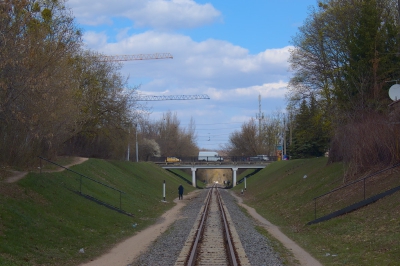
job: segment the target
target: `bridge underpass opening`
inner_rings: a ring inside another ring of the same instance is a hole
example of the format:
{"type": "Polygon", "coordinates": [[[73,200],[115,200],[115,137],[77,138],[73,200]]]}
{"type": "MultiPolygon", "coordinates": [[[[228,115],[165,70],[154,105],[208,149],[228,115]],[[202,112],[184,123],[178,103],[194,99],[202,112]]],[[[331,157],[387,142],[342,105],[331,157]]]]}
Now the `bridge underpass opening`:
{"type": "MultiPolygon", "coordinates": [[[[216,182],[223,185],[225,180],[225,182],[229,181],[229,184],[232,185],[233,179],[233,173],[232,169],[197,169],[196,174],[196,179],[199,180],[204,183],[208,184],[212,184],[216,182]]],[[[245,170],[239,169],[238,168],[237,175],[238,175],[245,170]]]]}
{"type": "Polygon", "coordinates": [[[188,165],[166,165],[161,168],[168,169],[180,169],[185,172],[191,175],[192,179],[191,179],[193,187],[196,187],[196,182],[202,182],[208,184],[216,182],[223,184],[224,182],[228,181],[228,186],[232,186],[235,187],[238,181],[239,176],[245,172],[247,174],[248,170],[250,175],[250,173],[256,171],[256,169],[260,169],[265,168],[266,165],[254,165],[250,166],[244,165],[239,166],[235,165],[212,165],[208,166],[200,165],[194,165],[192,164],[188,165]]]}
{"type": "Polygon", "coordinates": [[[230,169],[197,169],[196,178],[202,182],[208,184],[212,184],[216,182],[220,184],[224,184],[224,181],[230,181],[231,184],[232,182],[232,170],[230,169]]]}

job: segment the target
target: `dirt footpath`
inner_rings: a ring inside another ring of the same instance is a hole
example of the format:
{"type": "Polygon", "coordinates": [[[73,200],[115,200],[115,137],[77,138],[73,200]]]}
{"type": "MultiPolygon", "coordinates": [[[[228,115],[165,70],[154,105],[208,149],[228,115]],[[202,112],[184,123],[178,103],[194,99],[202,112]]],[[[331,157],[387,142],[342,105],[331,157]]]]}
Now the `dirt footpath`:
{"type": "MultiPolygon", "coordinates": [[[[6,179],[5,182],[8,183],[12,183],[16,182],[21,179],[25,177],[28,173],[28,172],[11,171],[13,174],[6,179]]],[[[88,158],[80,157],[76,157],[71,164],[69,164],[65,166],[64,167],[68,168],[74,165],[83,163],[84,162],[87,160],[88,160],[88,158]]],[[[63,169],[65,168],[59,167],[59,169],[54,170],[50,170],[44,172],[60,172],[66,169],[63,169]]]]}
{"type": "Polygon", "coordinates": [[[105,254],[89,263],[81,264],[81,266],[125,266],[131,263],[142,253],[147,249],[154,240],[167,230],[170,225],[178,219],[180,218],[179,213],[182,208],[201,191],[197,190],[186,195],[184,200],[178,200],[178,197],[173,201],[177,204],[173,208],[165,212],[158,221],[157,223],[139,232],[132,237],[118,244],[105,254]]]}
{"type": "Polygon", "coordinates": [[[251,216],[257,221],[274,237],[280,242],[289,250],[293,253],[294,257],[300,262],[300,265],[309,266],[322,266],[322,264],[314,258],[308,253],[280,231],[278,227],[274,225],[257,213],[255,209],[244,204],[242,198],[238,197],[231,191],[232,196],[233,196],[238,200],[238,204],[246,209],[251,216]]]}
{"type": "MultiPolygon", "coordinates": [[[[186,199],[182,201],[175,199],[174,202],[178,204],[163,214],[158,222],[117,245],[105,254],[98,258],[88,263],[82,264],[79,266],[107,266],[111,265],[116,266],[125,266],[131,263],[150,246],[153,241],[157,239],[162,233],[166,231],[169,226],[179,218],[179,212],[183,206],[201,191],[197,190],[189,194],[185,197],[186,199]]],[[[239,205],[245,208],[253,218],[259,222],[267,231],[279,241],[289,250],[293,253],[294,257],[299,261],[301,266],[321,266],[323,265],[319,262],[294,242],[281,232],[278,227],[272,224],[260,215],[252,208],[244,204],[241,198],[232,193],[231,193],[238,201],[239,205]]]]}
{"type": "MultiPolygon", "coordinates": [[[[118,244],[105,254],[98,258],[88,263],[83,264],[80,266],[107,266],[111,265],[116,266],[126,266],[132,262],[143,252],[147,249],[154,240],[167,230],[168,227],[180,217],[179,213],[181,209],[185,205],[201,191],[199,189],[188,194],[185,198],[185,200],[178,200],[178,197],[173,201],[177,204],[173,208],[169,210],[162,215],[157,223],[140,232],[128,239],[118,244]]],[[[292,252],[295,258],[299,261],[301,266],[321,266],[323,265],[319,262],[294,242],[281,232],[278,227],[272,224],[256,212],[255,209],[244,204],[242,199],[231,192],[231,193],[237,200],[239,205],[245,208],[252,217],[257,221],[274,237],[283,244],[286,248],[292,252]]],[[[16,182],[26,176],[27,172],[21,172],[13,171],[13,175],[7,178],[4,182],[11,183],[16,182]]],[[[67,167],[82,163],[89,159],[87,158],[77,157],[71,164],[64,166],[67,167]]],[[[51,171],[54,172],[62,171],[65,169],[63,168],[51,171]]]]}

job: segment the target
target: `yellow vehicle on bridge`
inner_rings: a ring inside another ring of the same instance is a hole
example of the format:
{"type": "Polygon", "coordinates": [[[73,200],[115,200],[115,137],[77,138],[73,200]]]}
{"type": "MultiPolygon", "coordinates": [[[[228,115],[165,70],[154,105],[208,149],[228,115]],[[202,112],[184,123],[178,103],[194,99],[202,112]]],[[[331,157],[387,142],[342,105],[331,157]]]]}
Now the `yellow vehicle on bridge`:
{"type": "Polygon", "coordinates": [[[165,161],[166,162],[181,162],[181,159],[180,159],[176,157],[167,157],[165,161]]]}

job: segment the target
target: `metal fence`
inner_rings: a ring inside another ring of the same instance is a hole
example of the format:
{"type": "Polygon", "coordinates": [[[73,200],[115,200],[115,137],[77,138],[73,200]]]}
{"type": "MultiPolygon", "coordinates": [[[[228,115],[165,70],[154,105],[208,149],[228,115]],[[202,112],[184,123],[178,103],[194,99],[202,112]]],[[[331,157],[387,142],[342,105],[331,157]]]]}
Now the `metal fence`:
{"type": "MultiPolygon", "coordinates": [[[[117,210],[117,211],[131,216],[133,215],[129,213],[122,209],[122,194],[126,194],[126,193],[120,190],[103,183],[96,180],[80,173],[70,169],[50,160],[40,156],[38,156],[40,159],[55,165],[64,169],[79,176],[79,189],[77,190],[70,189],[72,190],[78,194],[85,197],[86,198],[96,202],[109,208],[117,210]],[[83,179],[90,181],[88,182],[93,182],[93,185],[96,184],[103,188],[110,190],[116,191],[119,195],[119,206],[116,206],[110,203],[108,203],[93,196],[82,192],[82,187],[83,179]]],[[[42,173],[42,161],[40,161],[40,173],[42,173]]]]}
{"type": "MultiPolygon", "coordinates": [[[[367,192],[366,194],[368,184],[368,180],[378,175],[386,172],[387,171],[392,170],[400,166],[400,163],[397,163],[397,164],[379,171],[373,173],[363,178],[354,181],[350,183],[330,191],[317,197],[313,198],[314,204],[314,219],[317,219],[317,200],[330,195],[333,193],[345,190],[346,189],[350,189],[349,194],[354,195],[353,198],[356,197],[359,201],[366,200],[367,198],[367,192]],[[353,192],[358,190],[362,193],[361,198],[359,194],[353,192]]],[[[374,186],[377,184],[370,184],[370,186],[374,186]]],[[[391,187],[389,188],[384,188],[387,190],[393,188],[391,187]]]]}

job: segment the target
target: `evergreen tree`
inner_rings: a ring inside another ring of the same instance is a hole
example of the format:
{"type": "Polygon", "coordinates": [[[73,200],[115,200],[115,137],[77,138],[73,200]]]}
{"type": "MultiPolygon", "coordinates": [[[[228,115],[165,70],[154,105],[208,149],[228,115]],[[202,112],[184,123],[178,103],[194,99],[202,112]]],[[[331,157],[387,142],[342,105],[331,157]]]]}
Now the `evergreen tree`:
{"type": "Polygon", "coordinates": [[[316,101],[314,97],[312,97],[309,104],[304,98],[301,103],[297,114],[294,119],[294,125],[293,140],[289,148],[289,153],[292,158],[304,158],[311,157],[320,156],[324,154],[326,150],[328,142],[328,137],[327,139],[323,128],[322,117],[316,101]]]}

